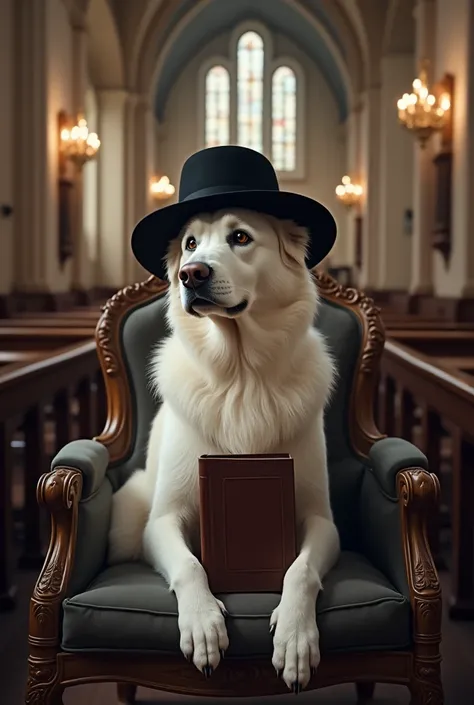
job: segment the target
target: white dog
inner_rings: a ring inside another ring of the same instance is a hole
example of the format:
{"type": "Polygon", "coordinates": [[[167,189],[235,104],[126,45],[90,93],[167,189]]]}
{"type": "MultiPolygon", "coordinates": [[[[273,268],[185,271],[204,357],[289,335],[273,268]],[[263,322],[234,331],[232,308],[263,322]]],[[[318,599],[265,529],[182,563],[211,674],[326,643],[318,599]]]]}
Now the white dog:
{"type": "Polygon", "coordinates": [[[333,364],[320,334],[312,326],[319,299],[313,279],[305,264],[307,231],[289,222],[245,210],[233,210],[193,218],[170,246],[166,263],[170,280],[168,317],[173,333],[160,347],[153,361],[153,378],[163,403],[152,425],[145,471],[137,471],[115,495],[110,536],[110,563],[144,557],[168,582],[178,601],[181,651],[207,676],[215,669],[228,646],[224,605],[211,594],[204,569],[199,562],[199,503],[197,461],[201,454],[290,453],[294,460],[299,554],[285,575],[281,599],[269,622],[274,644],[273,665],[290,689],[296,692],[306,686],[321,657],[315,607],[322,579],[339,557],[339,539],[330,508],[323,413],[333,380],[333,364]]]}

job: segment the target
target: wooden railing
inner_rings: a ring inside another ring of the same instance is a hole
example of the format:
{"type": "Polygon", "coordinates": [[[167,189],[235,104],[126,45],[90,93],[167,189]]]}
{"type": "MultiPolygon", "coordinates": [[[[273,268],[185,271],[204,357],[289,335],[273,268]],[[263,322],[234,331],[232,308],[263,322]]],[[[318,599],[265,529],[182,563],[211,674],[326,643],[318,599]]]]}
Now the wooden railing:
{"type": "Polygon", "coordinates": [[[15,567],[13,534],[14,526],[14,506],[20,506],[23,533],[20,567],[39,567],[43,562],[43,540],[42,523],[36,499],[37,480],[47,469],[52,457],[61,447],[74,438],[90,438],[98,434],[103,427],[106,414],[105,392],[99,366],[95,342],[89,330],[85,342],[74,343],[58,350],[56,345],[76,336],[78,331],[37,336],[26,333],[14,345],[8,334],[0,332],[0,348],[14,356],[30,351],[37,358],[28,364],[25,359],[7,364],[0,368],[0,607],[6,608],[13,604],[12,598],[15,567]],[[51,351],[53,337],[56,350],[51,351]]]}
{"type": "MultiPolygon", "coordinates": [[[[385,434],[399,436],[416,443],[428,456],[431,471],[440,476],[443,501],[449,504],[452,549],[450,561],[451,579],[450,613],[453,618],[474,618],[474,378],[437,357],[428,356],[422,349],[429,349],[436,356],[445,354],[458,361],[455,366],[470,365],[468,353],[474,354],[473,334],[447,336],[437,332],[432,337],[416,335],[401,335],[405,343],[388,339],[383,356],[377,408],[379,426],[385,434]],[[450,488],[443,486],[442,463],[450,462],[450,488]]],[[[434,524],[432,542],[435,553],[439,550],[439,519],[434,524]]]]}

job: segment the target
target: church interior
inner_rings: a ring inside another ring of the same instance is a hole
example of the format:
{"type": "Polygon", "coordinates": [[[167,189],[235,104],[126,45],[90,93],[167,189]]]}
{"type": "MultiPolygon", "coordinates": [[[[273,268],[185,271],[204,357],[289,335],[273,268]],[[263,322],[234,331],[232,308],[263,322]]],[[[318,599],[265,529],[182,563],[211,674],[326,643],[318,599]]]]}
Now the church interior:
{"type": "MultiPolygon", "coordinates": [[[[0,243],[0,702],[6,705],[110,704],[118,702],[115,683],[93,680],[65,690],[62,699],[53,699],[48,689],[34,683],[26,695],[28,662],[40,642],[31,630],[32,618],[42,627],[49,620],[48,602],[29,602],[40,571],[45,586],[45,557],[51,531],[42,478],[53,458],[71,440],[108,436],[116,451],[128,420],[116,410],[127,371],[115,352],[125,310],[162,290],[139,265],[131,253],[130,240],[134,225],[148,213],[178,201],[181,167],[190,154],[207,147],[236,143],[264,153],[274,164],[281,189],[317,198],[334,214],[338,229],[336,244],[318,268],[325,293],[363,311],[368,341],[361,356],[361,374],[372,375],[374,384],[360,384],[356,405],[373,410],[373,433],[407,439],[426,455],[440,494],[429,514],[429,542],[441,589],[441,642],[443,698],[436,688],[418,699],[388,677],[378,681],[372,699],[359,690],[359,701],[383,705],[467,705],[474,702],[474,151],[474,0],[2,0],[0,7],[0,243]]],[[[342,674],[329,687],[300,693],[304,702],[345,704],[357,702],[354,685],[342,674]]],[[[156,690],[139,685],[137,699],[142,702],[191,701],[193,691],[156,690]]],[[[429,621],[430,602],[439,586],[434,569],[430,581],[414,577],[415,590],[428,585],[419,619],[429,621]]],[[[434,627],[421,678],[436,670],[439,635],[434,627]]],[[[55,595],[63,597],[58,561],[47,585],[59,580],[55,595]]],[[[58,510],[59,536],[66,536],[66,510],[58,510]]],[[[57,641],[43,628],[44,647],[54,651],[57,641]]],[[[285,699],[284,690],[269,701],[285,699]]]]}

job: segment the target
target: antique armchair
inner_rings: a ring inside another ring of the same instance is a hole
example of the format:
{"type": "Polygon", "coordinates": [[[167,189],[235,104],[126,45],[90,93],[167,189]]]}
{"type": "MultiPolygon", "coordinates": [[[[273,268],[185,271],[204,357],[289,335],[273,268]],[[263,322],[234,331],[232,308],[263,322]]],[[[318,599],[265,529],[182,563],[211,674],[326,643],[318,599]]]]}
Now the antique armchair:
{"type": "MultiPolygon", "coordinates": [[[[118,292],[106,305],[95,335],[107,391],[108,416],[104,431],[98,439],[73,441],[61,450],[38,485],[38,500],[51,514],[52,529],[49,549],[31,599],[29,637],[30,648],[26,703],[38,705],[58,705],[67,686],[102,681],[117,682],[120,702],[133,703],[138,685],[184,694],[207,696],[248,696],[275,695],[288,692],[282,680],[276,677],[271,663],[272,643],[267,623],[279,595],[225,595],[230,646],[227,657],[208,680],[180,654],[175,599],[159,575],[140,563],[106,567],[105,560],[112,495],[134,468],[143,466],[147,434],[156,404],[148,392],[145,361],[153,345],[165,334],[164,303],[166,284],[153,278],[118,292]]],[[[327,411],[326,426],[332,502],[343,549],[339,562],[327,577],[317,605],[321,642],[322,662],[308,689],[354,681],[360,703],[371,699],[376,681],[404,684],[411,690],[413,705],[443,705],[439,650],[442,606],[439,582],[427,539],[427,524],[440,490],[436,477],[428,472],[427,458],[414,446],[401,439],[381,437],[373,420],[373,400],[384,335],[378,309],[358,290],[343,288],[327,275],[314,272],[323,300],[316,324],[324,331],[337,362],[339,374],[338,388],[327,411]]]]}

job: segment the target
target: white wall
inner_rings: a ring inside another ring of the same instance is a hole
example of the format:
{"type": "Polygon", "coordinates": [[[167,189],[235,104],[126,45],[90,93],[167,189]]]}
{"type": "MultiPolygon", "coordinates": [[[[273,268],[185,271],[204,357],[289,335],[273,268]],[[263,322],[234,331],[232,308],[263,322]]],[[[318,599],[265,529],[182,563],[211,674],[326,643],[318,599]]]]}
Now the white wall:
{"type": "MultiPolygon", "coordinates": [[[[340,124],[336,102],[318,67],[284,36],[273,36],[274,46],[274,59],[281,55],[292,57],[300,63],[306,77],[305,94],[305,135],[306,173],[304,179],[291,181],[286,179],[279,184],[282,189],[299,192],[321,201],[332,211],[338,223],[339,232],[336,244],[330,256],[331,266],[348,264],[347,229],[347,219],[345,211],[335,197],[335,189],[345,171],[346,155],[345,132],[340,124]]],[[[159,141],[156,154],[157,172],[167,174],[178,190],[179,178],[182,165],[186,158],[202,146],[198,131],[200,122],[198,118],[200,66],[210,57],[218,56],[229,57],[229,35],[225,34],[214,39],[186,66],[171,91],[166,108],[164,123],[159,131],[159,141]]]]}

